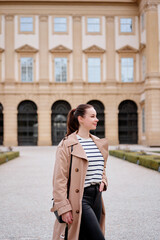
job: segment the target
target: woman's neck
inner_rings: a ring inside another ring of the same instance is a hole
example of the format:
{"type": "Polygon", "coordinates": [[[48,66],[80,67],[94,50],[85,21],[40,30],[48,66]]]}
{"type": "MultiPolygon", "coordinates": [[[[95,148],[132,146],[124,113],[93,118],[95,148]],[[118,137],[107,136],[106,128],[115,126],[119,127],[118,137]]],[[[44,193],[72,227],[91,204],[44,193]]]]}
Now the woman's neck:
{"type": "Polygon", "coordinates": [[[90,137],[89,133],[90,135],[89,131],[85,130],[87,129],[82,129],[80,127],[77,133],[80,137],[85,138],[86,138],[86,139],[90,137]]]}

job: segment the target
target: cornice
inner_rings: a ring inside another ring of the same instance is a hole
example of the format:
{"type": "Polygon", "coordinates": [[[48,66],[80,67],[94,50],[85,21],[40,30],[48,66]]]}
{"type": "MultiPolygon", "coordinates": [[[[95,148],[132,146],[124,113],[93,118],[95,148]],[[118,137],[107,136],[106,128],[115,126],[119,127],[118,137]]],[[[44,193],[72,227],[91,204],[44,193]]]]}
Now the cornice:
{"type": "Polygon", "coordinates": [[[137,53],[140,51],[128,45],[127,45],[115,51],[118,53],[137,53]]]}
{"type": "Polygon", "coordinates": [[[101,3],[99,4],[108,3],[136,3],[140,0],[100,0],[102,1],[96,0],[46,0],[48,1],[44,0],[0,0],[0,3],[10,3],[8,2],[13,3],[17,2],[20,3],[41,3],[45,2],[52,3],[101,3]]]}
{"type": "Polygon", "coordinates": [[[72,51],[72,50],[62,45],[60,45],[56,47],[51,49],[49,52],[54,53],[71,53],[72,51]]]}
{"type": "Polygon", "coordinates": [[[0,53],[3,53],[4,51],[4,49],[0,48],[0,53]]]}
{"type": "Polygon", "coordinates": [[[82,51],[85,53],[104,53],[105,51],[105,50],[95,45],[92,45],[92,46],[82,51]]]}
{"type": "Polygon", "coordinates": [[[26,44],[26,45],[21,46],[21,47],[16,49],[15,51],[18,53],[36,53],[39,51],[37,49],[31,46],[26,44]]]}

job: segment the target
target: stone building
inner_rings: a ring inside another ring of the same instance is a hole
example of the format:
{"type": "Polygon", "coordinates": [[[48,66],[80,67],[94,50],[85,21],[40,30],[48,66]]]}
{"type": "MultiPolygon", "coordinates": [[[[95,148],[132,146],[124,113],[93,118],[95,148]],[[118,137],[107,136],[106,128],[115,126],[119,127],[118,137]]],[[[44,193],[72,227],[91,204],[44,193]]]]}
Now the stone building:
{"type": "Polygon", "coordinates": [[[150,146],[160,146],[160,68],[159,64],[160,52],[159,46],[160,40],[160,0],[154,0],[75,0],[45,0],[9,0],[5,1],[0,0],[0,143],[6,146],[27,145],[56,145],[64,135],[66,130],[66,117],[69,110],[81,103],[91,103],[96,108],[99,120],[98,126],[95,134],[100,137],[108,136],[109,144],[119,144],[123,143],[134,144],[142,144],[150,146]]]}

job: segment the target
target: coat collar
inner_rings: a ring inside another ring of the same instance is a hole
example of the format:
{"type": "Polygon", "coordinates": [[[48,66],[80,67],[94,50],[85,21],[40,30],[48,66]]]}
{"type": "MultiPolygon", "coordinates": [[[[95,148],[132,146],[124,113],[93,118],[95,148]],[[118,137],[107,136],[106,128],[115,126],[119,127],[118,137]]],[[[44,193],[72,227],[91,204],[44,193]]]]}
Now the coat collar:
{"type": "MultiPolygon", "coordinates": [[[[71,134],[67,137],[66,141],[67,139],[66,143],[67,147],[71,147],[69,146],[73,145],[73,150],[72,155],[82,158],[87,160],[87,157],[85,151],[84,151],[82,146],[79,142],[76,135],[78,133],[76,132],[75,132],[71,134]]],[[[100,139],[95,136],[91,134],[90,135],[90,136],[95,143],[102,154],[103,157],[105,161],[106,162],[108,155],[108,143],[107,138],[104,138],[100,139]]]]}

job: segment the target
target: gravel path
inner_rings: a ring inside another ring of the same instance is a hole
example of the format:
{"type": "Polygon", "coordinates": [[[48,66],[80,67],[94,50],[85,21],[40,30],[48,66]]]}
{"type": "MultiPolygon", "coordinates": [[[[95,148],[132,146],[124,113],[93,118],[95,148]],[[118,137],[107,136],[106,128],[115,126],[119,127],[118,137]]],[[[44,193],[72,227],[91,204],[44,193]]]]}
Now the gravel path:
{"type": "MultiPolygon", "coordinates": [[[[0,240],[51,240],[54,218],[53,214],[50,211],[52,192],[52,176],[54,161],[56,147],[17,147],[13,150],[20,150],[20,157],[5,164],[0,165],[0,240]]],[[[107,191],[103,195],[105,201],[106,211],[106,240],[160,240],[160,173],[110,156],[108,160],[107,171],[109,186],[107,191]]]]}

